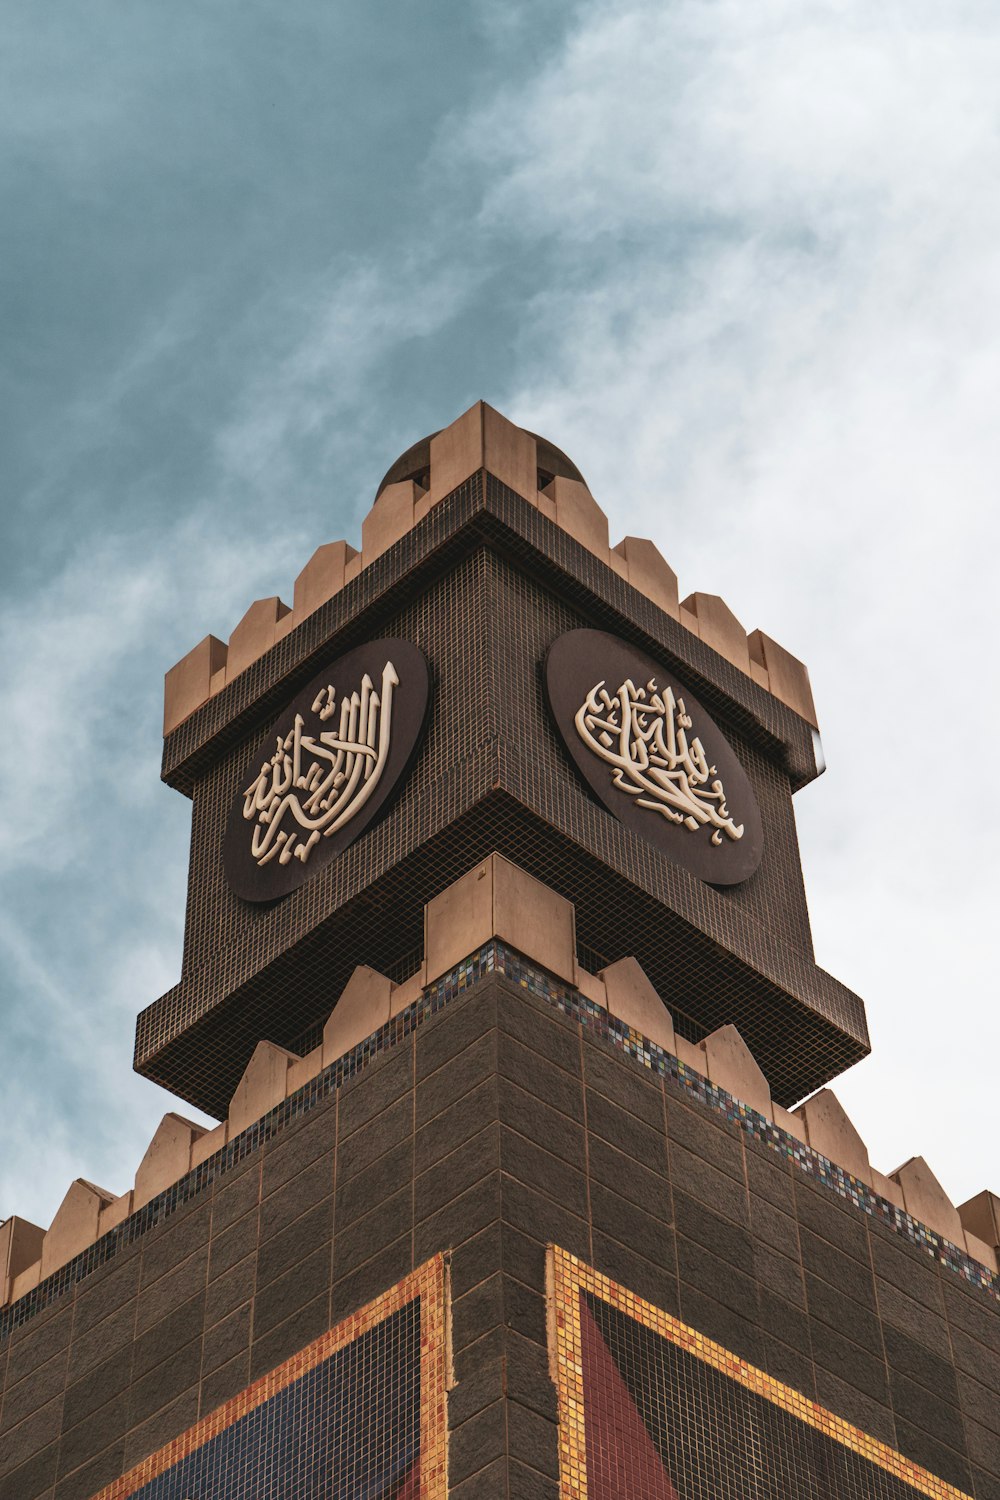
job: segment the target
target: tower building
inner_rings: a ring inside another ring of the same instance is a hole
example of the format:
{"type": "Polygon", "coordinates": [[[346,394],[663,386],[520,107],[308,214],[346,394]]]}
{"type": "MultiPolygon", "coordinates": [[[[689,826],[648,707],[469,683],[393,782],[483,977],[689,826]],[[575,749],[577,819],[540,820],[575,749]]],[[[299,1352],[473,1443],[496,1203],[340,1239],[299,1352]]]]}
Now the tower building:
{"type": "Polygon", "coordinates": [[[78,1178],[46,1229],[14,1216],[0,1224],[0,1500],[712,1500],[1000,1496],[1000,1202],[987,1191],[956,1208],[921,1157],[883,1175],[828,1084],[870,1050],[863,1001],[815,963],[791,798],[824,768],[806,668],[761,629],[748,634],[719,596],[680,590],[654,543],[630,536],[611,547],[607,519],[569,457],[481,402],[392,464],[363,523],[360,552],[342,541],[321,545],[294,582],[293,604],[257,599],[224,643],[209,635],[165,676],[163,779],[193,803],[184,951],[178,983],[138,1015],[134,1067],[177,1095],[122,1195],[78,1178]],[[186,1103],[219,1121],[208,1131],[184,1118],[186,1103]]]}

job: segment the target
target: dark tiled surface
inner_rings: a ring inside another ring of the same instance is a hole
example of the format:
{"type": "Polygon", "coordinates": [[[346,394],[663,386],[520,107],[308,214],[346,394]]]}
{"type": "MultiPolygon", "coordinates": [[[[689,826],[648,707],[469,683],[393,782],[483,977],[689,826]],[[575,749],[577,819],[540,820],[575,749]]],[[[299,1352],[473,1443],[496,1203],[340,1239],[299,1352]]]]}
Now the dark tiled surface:
{"type": "Polygon", "coordinates": [[[358,957],[396,978],[412,972],[421,947],[423,904],[493,849],[503,853],[576,903],[579,942],[595,966],[634,953],[673,1009],[684,1034],[695,1038],[727,1021],[736,1021],[783,1103],[810,1091],[868,1050],[862,1002],[814,965],[791,802],[804,724],[518,497],[481,474],[462,486],[382,558],[177,729],[164,747],[168,777],[194,791],[193,831],[184,956],[180,983],[139,1017],[135,1059],[140,1070],[211,1112],[222,1113],[258,1039],[305,1047],[344,986],[358,957]],[[594,623],[626,635],[679,672],[719,718],[755,789],[765,825],[765,852],[759,871],[739,886],[721,892],[696,880],[612,817],[586,791],[561,744],[542,698],[541,665],[549,645],[565,630],[594,623]],[[366,638],[401,635],[421,647],[432,666],[434,694],[427,736],[390,809],[340,856],[283,901],[265,907],[241,901],[227,888],[218,855],[221,832],[250,756],[268,722],[308,671],[366,638]]]}
{"type": "Polygon", "coordinates": [[[130,1463],[246,1384],[438,1250],[452,1248],[456,1386],[452,1400],[454,1494],[555,1495],[552,1390],[545,1374],[544,1245],[555,1239],[604,1272],[978,1497],[1000,1489],[1000,1312],[994,1299],[822,1180],[810,1180],[799,1159],[779,1151],[719,1098],[714,1102],[625,1052],[624,1044],[502,975],[492,975],[450,1002],[307,1112],[258,1133],[251,1151],[176,1212],[10,1335],[0,1424],[0,1497],[34,1500],[128,1455],[130,1463]]]}

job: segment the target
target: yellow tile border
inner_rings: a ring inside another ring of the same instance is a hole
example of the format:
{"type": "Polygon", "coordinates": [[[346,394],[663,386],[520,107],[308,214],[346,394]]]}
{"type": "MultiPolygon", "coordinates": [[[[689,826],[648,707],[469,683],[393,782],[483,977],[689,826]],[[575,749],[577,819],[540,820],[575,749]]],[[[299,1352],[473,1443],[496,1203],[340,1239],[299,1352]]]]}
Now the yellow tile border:
{"type": "Polygon", "coordinates": [[[413,1271],[408,1276],[245,1389],[96,1494],[92,1500],[124,1500],[334,1354],[417,1298],[420,1302],[420,1500],[447,1500],[447,1391],[451,1384],[449,1267],[447,1255],[439,1254],[413,1271]]]}
{"type": "Polygon", "coordinates": [[[971,1500],[966,1495],[899,1453],[640,1297],[624,1289],[559,1246],[549,1246],[547,1262],[548,1335],[550,1371],[558,1392],[560,1477],[560,1500],[587,1500],[587,1484],[580,1312],[580,1291],[588,1291],[730,1379],[910,1486],[929,1500],[971,1500]]]}

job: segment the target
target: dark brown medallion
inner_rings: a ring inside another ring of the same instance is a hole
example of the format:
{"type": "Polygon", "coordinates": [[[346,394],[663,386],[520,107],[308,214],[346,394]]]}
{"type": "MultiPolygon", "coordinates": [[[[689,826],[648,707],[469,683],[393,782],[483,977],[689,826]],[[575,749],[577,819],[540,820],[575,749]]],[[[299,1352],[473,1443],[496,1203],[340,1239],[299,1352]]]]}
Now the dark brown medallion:
{"type": "Polygon", "coordinates": [[[378,640],[352,650],[325,669],[289,705],[247,766],[229,815],[223,849],[224,869],[231,888],[245,900],[265,902],[287,895],[351,843],[377,815],[408,766],[420,737],[430,697],[429,669],[423,653],[408,640],[378,640]]]}
{"type": "Polygon", "coordinates": [[[549,650],[544,668],[549,705],[568,751],[592,791],[618,820],[663,850],[670,859],[708,883],[731,886],[749,878],[760,862],[763,846],[761,818],[749,780],[724,735],[695,697],[643,651],[605,632],[580,628],[560,636],[549,650]]]}

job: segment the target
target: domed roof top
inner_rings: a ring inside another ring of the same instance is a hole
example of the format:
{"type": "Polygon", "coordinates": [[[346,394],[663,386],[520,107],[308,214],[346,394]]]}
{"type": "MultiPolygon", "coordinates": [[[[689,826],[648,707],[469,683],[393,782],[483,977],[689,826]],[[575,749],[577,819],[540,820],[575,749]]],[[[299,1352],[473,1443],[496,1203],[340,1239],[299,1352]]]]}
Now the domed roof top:
{"type": "MultiPolygon", "coordinates": [[[[424,488],[428,488],[430,465],[430,444],[436,432],[426,436],[407,449],[389,468],[380,482],[375,499],[388,485],[414,480],[424,488]]],[[[525,429],[520,429],[536,440],[540,490],[556,477],[569,478],[585,484],[583,476],[567,455],[546,439],[525,429]]]]}

